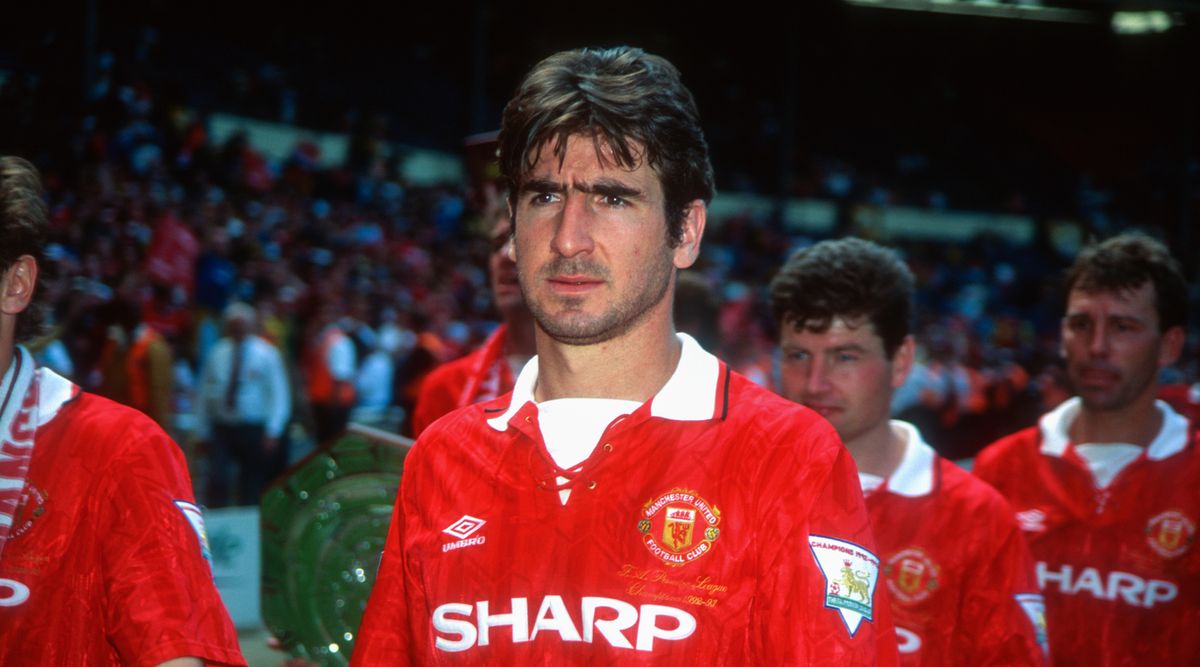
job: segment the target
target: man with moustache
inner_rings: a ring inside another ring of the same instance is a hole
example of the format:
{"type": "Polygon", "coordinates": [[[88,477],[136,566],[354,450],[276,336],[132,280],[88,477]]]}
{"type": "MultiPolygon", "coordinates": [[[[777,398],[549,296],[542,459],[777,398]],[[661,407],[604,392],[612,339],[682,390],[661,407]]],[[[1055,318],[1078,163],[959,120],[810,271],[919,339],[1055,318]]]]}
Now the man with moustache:
{"type": "Polygon", "coordinates": [[[1061,334],[1068,377],[1077,395],[1041,417],[1037,425],[1008,436],[982,451],[974,471],[1008,498],[1036,559],[1036,572],[1045,596],[1052,654],[1058,665],[1189,664],[1200,654],[1200,552],[1195,545],[1196,523],[1200,518],[1200,457],[1196,452],[1195,426],[1156,398],[1158,372],[1176,361],[1183,345],[1188,290],[1179,266],[1161,243],[1131,232],[1085,248],[1066,274],[1066,308],[1061,334]]]}
{"type": "Polygon", "coordinates": [[[712,188],[712,173],[694,102],[671,63],[636,48],[563,51],[535,65],[505,109],[500,137],[502,174],[508,179],[515,231],[513,250],[523,293],[537,323],[537,356],[523,368],[510,395],[458,410],[426,430],[409,454],[380,571],[353,654],[354,665],[391,664],[895,664],[894,634],[854,467],[832,430],[820,417],[754,386],[673,328],[674,275],[697,260],[712,188]]]}

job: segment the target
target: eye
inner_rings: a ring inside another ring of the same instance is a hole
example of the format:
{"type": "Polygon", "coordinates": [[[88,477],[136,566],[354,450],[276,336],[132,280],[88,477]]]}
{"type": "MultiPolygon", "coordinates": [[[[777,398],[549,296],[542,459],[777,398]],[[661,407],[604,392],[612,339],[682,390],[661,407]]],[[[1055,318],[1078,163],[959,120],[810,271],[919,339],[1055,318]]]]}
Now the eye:
{"type": "Polygon", "coordinates": [[[835,355],[835,361],[839,363],[851,363],[856,362],[860,357],[856,354],[851,352],[840,352],[835,355]]]}
{"type": "Polygon", "coordinates": [[[801,350],[787,350],[784,354],[785,361],[794,362],[798,362],[807,361],[811,356],[805,351],[801,350]]]}
{"type": "Polygon", "coordinates": [[[1089,318],[1085,317],[1068,317],[1066,323],[1067,329],[1074,332],[1080,332],[1088,330],[1090,328],[1091,322],[1089,318]]]}
{"type": "Polygon", "coordinates": [[[530,203],[535,206],[542,205],[546,205],[552,203],[557,200],[557,195],[555,193],[547,192],[539,192],[531,195],[530,199],[530,203]]]}
{"type": "Polygon", "coordinates": [[[616,195],[602,195],[602,203],[608,207],[619,208],[627,205],[628,201],[621,197],[616,195]]]}

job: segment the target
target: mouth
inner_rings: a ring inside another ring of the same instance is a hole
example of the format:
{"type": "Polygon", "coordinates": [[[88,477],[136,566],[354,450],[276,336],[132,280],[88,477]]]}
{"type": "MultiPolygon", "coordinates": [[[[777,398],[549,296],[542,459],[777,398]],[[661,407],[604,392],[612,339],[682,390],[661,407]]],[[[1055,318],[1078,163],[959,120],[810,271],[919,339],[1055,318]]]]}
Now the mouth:
{"type": "Polygon", "coordinates": [[[579,275],[562,275],[549,278],[547,282],[555,292],[567,294],[577,294],[589,291],[603,285],[603,281],[592,277],[579,275]]]}
{"type": "Polygon", "coordinates": [[[805,405],[815,412],[828,419],[830,417],[841,412],[842,410],[839,406],[827,404],[813,403],[806,403],[805,405]]]}
{"type": "Polygon", "coordinates": [[[1078,384],[1088,387],[1105,387],[1110,386],[1118,382],[1120,378],[1119,373],[1110,369],[1101,367],[1084,367],[1079,371],[1078,378],[1078,384]]]}

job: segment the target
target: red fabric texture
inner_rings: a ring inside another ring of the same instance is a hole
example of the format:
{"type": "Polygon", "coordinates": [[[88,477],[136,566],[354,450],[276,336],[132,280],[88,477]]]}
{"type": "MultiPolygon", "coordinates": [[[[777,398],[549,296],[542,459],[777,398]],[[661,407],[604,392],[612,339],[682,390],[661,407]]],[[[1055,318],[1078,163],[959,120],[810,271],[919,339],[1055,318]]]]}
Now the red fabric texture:
{"type": "Polygon", "coordinates": [[[973,471],[1004,494],[1021,522],[1035,559],[1046,603],[1051,655],[1056,665],[1116,666],[1194,664],[1200,651],[1200,551],[1194,543],[1195,525],[1200,518],[1200,457],[1196,453],[1195,433],[1185,449],[1159,461],[1144,455],[1120,472],[1106,489],[1098,490],[1089,471],[1070,447],[1062,457],[1041,452],[1042,433],[1035,426],[1002,439],[980,453],[973,471]]]}
{"type": "Polygon", "coordinates": [[[475,403],[494,399],[510,391],[513,387],[514,377],[504,353],[507,327],[501,324],[485,342],[483,346],[469,354],[439,366],[422,381],[419,395],[414,408],[412,421],[414,437],[418,436],[436,420],[458,408],[475,403]]]}
{"type": "Polygon", "coordinates": [[[197,656],[212,664],[244,665],[236,632],[219,597],[196,531],[175,501],[194,502],[186,466],[179,448],[147,416],[91,394],[81,394],[36,433],[36,446],[16,526],[0,562],[0,663],[6,667],[30,665],[154,665],[174,657],[197,656]]]}
{"type": "Polygon", "coordinates": [[[888,587],[894,620],[898,631],[901,665],[1043,665],[1046,661],[1033,623],[1016,596],[1038,593],[1032,560],[1008,504],[995,490],[942,457],[934,459],[933,492],[920,496],[905,496],[881,488],[867,496],[867,506],[883,564],[880,577],[888,587]]]}
{"type": "Polygon", "coordinates": [[[650,402],[611,423],[592,456],[572,472],[555,469],[541,439],[536,405],[526,402],[501,433],[484,421],[505,411],[507,398],[463,408],[428,429],[409,454],[377,583],[356,642],[352,665],[626,665],[896,665],[895,637],[883,584],[875,587],[873,620],[863,619],[852,636],[839,611],[825,606],[827,585],[810,546],[810,536],[824,536],[874,550],[855,466],[828,424],[810,411],[767,392],[721,365],[714,418],[684,422],[651,416],[650,402]],[[719,534],[706,551],[677,566],[669,565],[647,547],[647,537],[698,545],[703,525],[698,518],[693,535],[671,535],[657,523],[647,533],[639,526],[648,507],[674,491],[698,498],[719,511],[719,534]],[[463,540],[446,532],[470,518],[486,522],[463,540]],[[562,506],[553,478],[565,474],[573,479],[569,501],[562,506]],[[695,629],[680,639],[660,636],[682,629],[681,611],[695,619],[695,629]],[[438,612],[448,604],[461,605],[436,628],[438,612]],[[585,608],[599,600],[602,607],[590,618],[585,608]],[[496,624],[486,628],[480,604],[496,624]],[[520,618],[495,618],[516,610],[520,618]],[[458,644],[456,653],[437,645],[458,644]]]}

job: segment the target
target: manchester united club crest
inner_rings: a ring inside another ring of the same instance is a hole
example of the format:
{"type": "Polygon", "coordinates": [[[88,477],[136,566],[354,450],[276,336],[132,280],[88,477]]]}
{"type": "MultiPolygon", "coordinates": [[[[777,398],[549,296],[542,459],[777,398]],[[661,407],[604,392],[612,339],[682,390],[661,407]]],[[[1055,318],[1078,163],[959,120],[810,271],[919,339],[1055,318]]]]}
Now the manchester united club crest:
{"type": "Polygon", "coordinates": [[[701,557],[712,549],[719,536],[720,510],[696,494],[694,490],[675,488],[648,501],[642,508],[637,525],[644,544],[651,554],[670,566],[683,566],[701,557]]]}
{"type": "Polygon", "coordinates": [[[36,520],[44,514],[46,510],[47,494],[29,482],[25,488],[19,501],[10,535],[14,539],[26,533],[33,525],[36,520]]]}
{"type": "Polygon", "coordinates": [[[1195,539],[1196,527],[1194,521],[1180,511],[1176,510],[1168,510],[1157,515],[1150,519],[1145,530],[1148,545],[1156,552],[1165,558],[1174,558],[1188,551],[1195,539]]]}
{"type": "Polygon", "coordinates": [[[887,559],[883,569],[889,590],[894,598],[902,603],[915,604],[928,598],[939,586],[940,567],[933,562],[923,550],[915,547],[910,547],[897,552],[887,559]]]}

